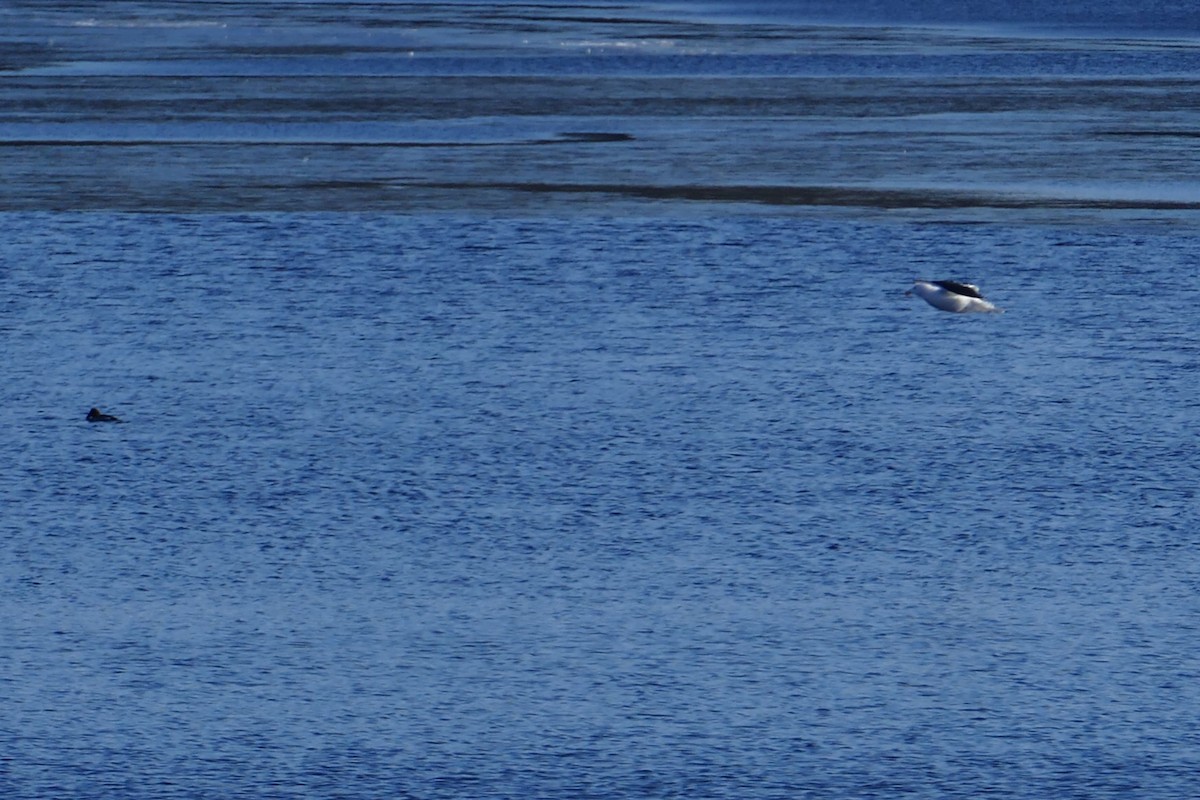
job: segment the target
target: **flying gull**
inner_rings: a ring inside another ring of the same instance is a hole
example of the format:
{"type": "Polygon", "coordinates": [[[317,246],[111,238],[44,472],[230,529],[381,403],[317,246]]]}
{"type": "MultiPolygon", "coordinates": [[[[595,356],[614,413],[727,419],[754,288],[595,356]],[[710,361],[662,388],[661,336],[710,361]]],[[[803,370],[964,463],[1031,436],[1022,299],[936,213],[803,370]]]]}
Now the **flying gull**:
{"type": "Polygon", "coordinates": [[[982,296],[979,287],[971,284],[947,280],[930,281],[917,280],[910,291],[905,294],[915,294],[936,308],[944,311],[960,313],[971,312],[983,312],[1002,313],[1002,309],[998,308],[982,296]]]}

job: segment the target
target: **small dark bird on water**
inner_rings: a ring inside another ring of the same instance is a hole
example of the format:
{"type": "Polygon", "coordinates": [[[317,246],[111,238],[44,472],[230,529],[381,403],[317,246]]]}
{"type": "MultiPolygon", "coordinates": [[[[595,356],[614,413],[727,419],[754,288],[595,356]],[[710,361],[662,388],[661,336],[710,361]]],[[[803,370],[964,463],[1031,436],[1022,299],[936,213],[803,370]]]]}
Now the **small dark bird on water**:
{"type": "Polygon", "coordinates": [[[86,420],[90,422],[121,422],[121,420],[115,416],[103,413],[99,409],[92,407],[87,415],[86,420]]]}

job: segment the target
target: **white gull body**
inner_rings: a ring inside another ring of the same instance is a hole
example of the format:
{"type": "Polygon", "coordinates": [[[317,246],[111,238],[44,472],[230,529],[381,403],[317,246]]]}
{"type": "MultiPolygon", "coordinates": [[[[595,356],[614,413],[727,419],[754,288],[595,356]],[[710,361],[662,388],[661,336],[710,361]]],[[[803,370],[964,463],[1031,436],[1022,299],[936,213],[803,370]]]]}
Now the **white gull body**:
{"type": "Polygon", "coordinates": [[[985,299],[976,285],[953,281],[933,281],[917,280],[908,294],[915,294],[936,308],[945,311],[958,313],[979,312],[1002,313],[997,307],[985,299]]]}

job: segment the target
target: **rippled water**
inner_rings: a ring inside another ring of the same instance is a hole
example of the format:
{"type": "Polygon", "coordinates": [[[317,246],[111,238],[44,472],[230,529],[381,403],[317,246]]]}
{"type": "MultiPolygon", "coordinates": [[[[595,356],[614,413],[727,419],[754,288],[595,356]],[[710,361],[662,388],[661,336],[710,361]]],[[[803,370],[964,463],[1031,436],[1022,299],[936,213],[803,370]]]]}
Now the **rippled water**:
{"type": "Polygon", "coordinates": [[[12,3],[0,18],[18,33],[0,41],[0,65],[9,67],[0,95],[7,113],[0,134],[0,206],[12,209],[239,210],[420,210],[470,207],[556,209],[627,198],[636,206],[664,199],[887,208],[1064,208],[1195,209],[1200,168],[1193,143],[1200,30],[1185,27],[1174,37],[1155,37],[1120,27],[1063,38],[1001,26],[845,24],[699,16],[668,7],[502,5],[282,3],[262,4],[136,3],[84,6],[12,3]]]}
{"type": "Polygon", "coordinates": [[[0,268],[3,359],[0,599],[0,792],[6,797],[795,798],[1186,797],[1196,775],[1198,515],[1195,231],[1187,41],[1105,35],[1076,41],[962,29],[848,28],[774,18],[720,24],[669,9],[306,4],[200,6],[139,3],[100,18],[92,6],[8,5],[4,56],[0,268]],[[915,276],[972,279],[1007,313],[958,317],[902,295],[915,276]],[[84,422],[91,405],[123,418],[121,425],[84,422]]]}

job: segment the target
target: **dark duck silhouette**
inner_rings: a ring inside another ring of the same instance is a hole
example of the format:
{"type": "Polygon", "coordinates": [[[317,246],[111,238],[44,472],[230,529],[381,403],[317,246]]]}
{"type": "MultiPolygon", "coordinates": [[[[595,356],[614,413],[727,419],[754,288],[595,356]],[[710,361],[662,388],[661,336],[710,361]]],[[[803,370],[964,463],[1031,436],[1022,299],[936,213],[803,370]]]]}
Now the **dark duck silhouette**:
{"type": "Polygon", "coordinates": [[[92,407],[87,415],[86,420],[90,422],[121,422],[121,420],[115,416],[103,413],[99,409],[92,407]]]}

